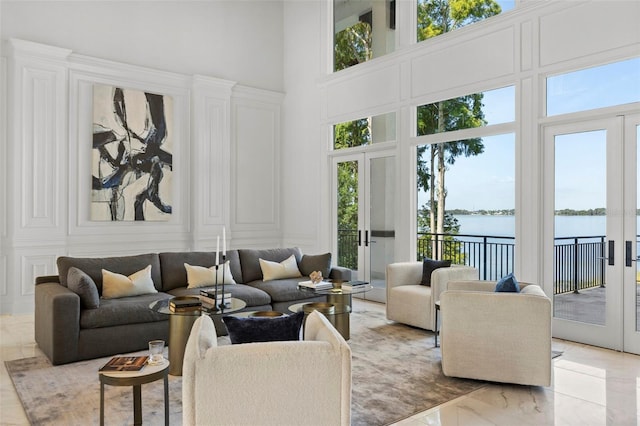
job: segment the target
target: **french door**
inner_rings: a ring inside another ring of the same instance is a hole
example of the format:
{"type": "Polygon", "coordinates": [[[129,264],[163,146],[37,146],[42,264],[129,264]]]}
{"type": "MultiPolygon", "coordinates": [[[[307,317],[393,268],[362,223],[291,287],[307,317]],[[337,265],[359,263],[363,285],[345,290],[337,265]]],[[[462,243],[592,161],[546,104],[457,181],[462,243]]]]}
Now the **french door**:
{"type": "Polygon", "coordinates": [[[640,323],[638,291],[640,276],[638,269],[638,212],[640,208],[638,192],[638,146],[640,127],[640,115],[626,115],[550,126],[545,129],[545,271],[545,288],[548,294],[553,294],[554,315],[553,333],[555,337],[633,353],[640,353],[640,323]]]}
{"type": "Polygon", "coordinates": [[[395,156],[387,151],[377,152],[342,155],[333,159],[333,207],[334,252],[338,257],[337,262],[339,266],[347,267],[352,270],[352,278],[369,282],[373,286],[372,290],[362,295],[366,299],[385,303],[386,297],[385,273],[386,265],[394,261],[395,241],[395,156]]]}

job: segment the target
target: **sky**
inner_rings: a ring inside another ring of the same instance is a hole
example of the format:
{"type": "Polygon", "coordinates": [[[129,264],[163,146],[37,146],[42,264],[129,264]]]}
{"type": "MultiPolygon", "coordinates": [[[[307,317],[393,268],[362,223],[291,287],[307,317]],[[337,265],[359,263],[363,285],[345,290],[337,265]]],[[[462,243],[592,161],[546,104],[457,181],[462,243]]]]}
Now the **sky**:
{"type": "MultiPolygon", "coordinates": [[[[484,153],[478,156],[457,159],[447,172],[445,183],[447,190],[447,209],[490,210],[513,209],[515,205],[515,134],[483,137],[484,153]]],[[[596,131],[557,136],[555,141],[556,159],[556,209],[586,209],[603,207],[606,199],[606,131],[596,131]]],[[[640,58],[552,77],[547,80],[548,115],[555,115],[640,101],[640,58]]],[[[515,91],[513,87],[483,93],[484,113],[489,125],[507,122],[515,120],[515,91]]],[[[428,200],[427,194],[419,193],[419,208],[428,200]]]]}

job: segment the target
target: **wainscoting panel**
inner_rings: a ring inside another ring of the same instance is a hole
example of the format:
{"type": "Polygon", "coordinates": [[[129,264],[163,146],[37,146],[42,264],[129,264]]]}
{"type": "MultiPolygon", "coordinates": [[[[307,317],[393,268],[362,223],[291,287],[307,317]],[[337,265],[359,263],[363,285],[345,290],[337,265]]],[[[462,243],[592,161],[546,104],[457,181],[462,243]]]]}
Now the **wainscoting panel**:
{"type": "Polygon", "coordinates": [[[115,237],[127,240],[134,234],[137,241],[147,238],[153,239],[155,235],[162,235],[166,238],[178,237],[189,232],[190,226],[190,177],[191,173],[190,156],[190,101],[189,92],[190,80],[184,76],[149,70],[122,64],[115,64],[104,61],[96,61],[95,65],[86,58],[82,58],[82,66],[71,70],[69,80],[70,108],[69,142],[70,146],[69,167],[69,203],[72,207],[69,213],[69,235],[80,238],[102,235],[107,239],[115,237]],[[96,84],[106,85],[170,96],[173,104],[172,119],[172,146],[171,151],[173,168],[171,177],[172,191],[171,205],[172,211],[168,221],[99,221],[91,220],[91,172],[93,116],[93,91],[96,84]]]}
{"type": "Polygon", "coordinates": [[[10,89],[8,105],[0,104],[1,124],[8,123],[8,135],[0,128],[0,178],[0,208],[0,314],[32,311],[35,276],[57,274],[56,260],[58,256],[101,257],[168,251],[215,250],[215,237],[226,227],[227,247],[251,246],[274,247],[280,242],[279,210],[280,196],[280,112],[283,94],[240,86],[234,82],[213,77],[184,75],[75,54],[66,49],[15,40],[7,58],[0,64],[9,71],[0,89],[10,89]],[[93,135],[93,91],[96,83],[170,96],[173,100],[172,195],[172,213],[168,221],[97,221],[91,219],[93,135]]]}
{"type": "Polygon", "coordinates": [[[437,50],[430,51],[411,60],[411,98],[418,98],[442,91],[443,87],[450,88],[463,87],[474,83],[493,80],[514,73],[515,64],[515,31],[512,25],[505,28],[460,42],[454,45],[448,44],[437,50]],[[460,72],[467,69],[469,72],[460,72]]]}
{"type": "Polygon", "coordinates": [[[191,165],[192,192],[194,196],[191,203],[194,214],[194,242],[199,248],[203,244],[213,248],[215,236],[221,234],[221,229],[229,217],[229,203],[223,201],[229,199],[230,171],[230,118],[231,90],[236,83],[202,76],[196,76],[193,83],[192,110],[193,131],[192,135],[193,147],[191,165]]]}
{"type": "Polygon", "coordinates": [[[638,18],[640,14],[640,2],[634,1],[611,1],[603,8],[601,2],[591,2],[581,3],[566,2],[570,7],[539,17],[540,43],[540,65],[545,66],[575,59],[587,58],[591,55],[611,51],[617,49],[631,47],[637,56],[637,44],[640,40],[640,33],[638,29],[638,18]],[[607,36],[603,37],[601,32],[606,32],[607,36]]]}
{"type": "Polygon", "coordinates": [[[64,193],[59,190],[65,186],[65,175],[67,148],[66,130],[67,112],[67,71],[61,63],[69,52],[63,49],[54,48],[46,52],[47,58],[34,56],[35,51],[44,55],[44,49],[34,45],[15,42],[11,45],[15,55],[12,59],[10,74],[13,78],[11,85],[11,103],[8,109],[8,117],[12,120],[10,140],[12,144],[8,149],[8,176],[13,185],[13,192],[9,201],[10,207],[14,213],[15,221],[11,226],[16,239],[32,241],[42,237],[43,233],[60,238],[64,233],[64,229],[61,225],[65,202],[64,193]]]}
{"type": "Polygon", "coordinates": [[[279,154],[280,144],[280,108],[282,97],[274,93],[235,88],[232,103],[232,174],[236,180],[232,184],[232,228],[239,233],[243,231],[253,233],[254,237],[276,234],[279,230],[279,213],[280,195],[279,180],[280,158],[279,154]]]}

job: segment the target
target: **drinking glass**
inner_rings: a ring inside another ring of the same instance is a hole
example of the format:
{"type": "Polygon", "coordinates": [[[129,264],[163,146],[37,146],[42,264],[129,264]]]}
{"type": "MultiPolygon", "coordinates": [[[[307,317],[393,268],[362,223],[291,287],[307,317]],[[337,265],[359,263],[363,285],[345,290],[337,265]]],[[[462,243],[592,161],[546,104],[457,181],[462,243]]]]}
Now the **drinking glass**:
{"type": "Polygon", "coordinates": [[[163,352],[165,344],[164,340],[153,340],[149,342],[149,364],[155,365],[163,363],[163,352]]]}

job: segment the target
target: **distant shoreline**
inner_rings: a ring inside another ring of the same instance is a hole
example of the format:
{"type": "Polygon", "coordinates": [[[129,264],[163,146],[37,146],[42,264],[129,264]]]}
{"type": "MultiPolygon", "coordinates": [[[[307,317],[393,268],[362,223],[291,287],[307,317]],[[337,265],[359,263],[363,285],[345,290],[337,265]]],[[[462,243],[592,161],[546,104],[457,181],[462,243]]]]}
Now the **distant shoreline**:
{"type": "MultiPolygon", "coordinates": [[[[455,215],[482,216],[514,216],[515,212],[514,209],[495,210],[477,210],[454,209],[450,210],[446,210],[448,214],[455,215]]],[[[606,209],[602,208],[596,208],[595,209],[579,210],[567,209],[555,210],[555,216],[606,216],[606,209]]],[[[640,209],[637,210],[637,215],[640,215],[640,209]]]]}

